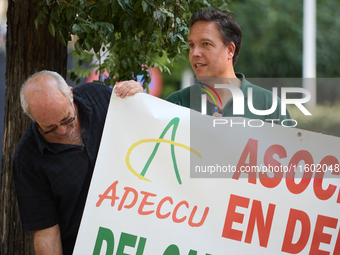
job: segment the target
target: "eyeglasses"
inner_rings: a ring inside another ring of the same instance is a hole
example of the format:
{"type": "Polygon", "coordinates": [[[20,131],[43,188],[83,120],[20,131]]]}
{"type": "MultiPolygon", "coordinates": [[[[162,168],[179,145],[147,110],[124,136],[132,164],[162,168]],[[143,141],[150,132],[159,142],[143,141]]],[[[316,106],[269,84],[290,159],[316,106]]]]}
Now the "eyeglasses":
{"type": "Polygon", "coordinates": [[[39,129],[39,125],[38,124],[38,129],[41,134],[43,135],[48,134],[58,129],[60,127],[58,126],[68,125],[73,122],[76,118],[77,114],[76,116],[76,113],[74,109],[74,117],[72,117],[69,119],[65,121],[60,123],[59,125],[55,125],[54,127],[47,131],[41,132],[40,127],[39,129]]]}

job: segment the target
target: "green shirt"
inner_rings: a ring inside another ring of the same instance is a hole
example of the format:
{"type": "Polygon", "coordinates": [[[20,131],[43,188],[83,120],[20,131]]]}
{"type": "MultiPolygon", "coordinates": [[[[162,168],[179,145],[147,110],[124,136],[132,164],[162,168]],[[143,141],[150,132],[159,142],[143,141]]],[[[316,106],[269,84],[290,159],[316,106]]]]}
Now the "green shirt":
{"type": "MultiPolygon", "coordinates": [[[[244,115],[233,115],[233,97],[229,100],[223,109],[222,114],[223,117],[228,117],[232,116],[239,117],[243,117],[251,119],[260,119],[264,121],[271,122],[270,120],[277,119],[280,121],[273,121],[277,124],[280,124],[282,120],[291,119],[291,118],[287,110],[285,115],[281,115],[281,101],[278,97],[276,110],[272,113],[268,115],[257,115],[251,112],[248,106],[247,100],[248,96],[248,88],[251,87],[253,96],[253,107],[257,110],[267,110],[271,108],[273,100],[273,95],[271,91],[265,89],[252,84],[246,80],[243,74],[236,74],[242,80],[241,89],[243,93],[244,97],[244,115]]],[[[197,84],[191,86],[175,92],[170,95],[166,100],[173,103],[201,112],[201,94],[206,93],[201,89],[203,85],[197,84]]],[[[207,114],[211,116],[214,112],[214,107],[209,102],[208,104],[207,114]]],[[[287,126],[292,126],[292,121],[288,121],[283,124],[287,126]]]]}

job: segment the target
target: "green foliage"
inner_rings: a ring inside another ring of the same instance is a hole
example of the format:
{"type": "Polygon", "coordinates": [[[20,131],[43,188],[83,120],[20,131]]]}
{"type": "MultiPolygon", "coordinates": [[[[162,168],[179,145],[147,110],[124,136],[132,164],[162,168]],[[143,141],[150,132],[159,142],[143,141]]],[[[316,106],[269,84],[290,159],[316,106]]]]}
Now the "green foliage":
{"type": "MultiPolygon", "coordinates": [[[[175,57],[187,49],[186,39],[188,31],[187,22],[191,12],[206,8],[218,7],[226,8],[225,1],[219,0],[199,2],[187,0],[183,1],[175,0],[160,1],[142,0],[102,0],[98,1],[88,0],[39,0],[42,10],[34,23],[38,26],[46,18],[49,23],[48,27],[51,34],[56,37],[64,44],[71,40],[74,35],[77,39],[74,45],[75,51],[81,62],[84,58],[98,59],[93,62],[91,68],[99,69],[100,73],[109,71],[109,79],[104,80],[106,85],[114,85],[116,81],[134,79],[138,75],[143,75],[144,83],[148,83],[150,78],[145,66],[152,67],[156,66],[162,71],[169,71],[167,65],[174,61],[175,57]],[[166,64],[158,59],[166,57],[166,64]],[[86,58],[84,53],[92,56],[86,58]]],[[[75,69],[68,73],[73,80],[86,73],[78,63],[75,69]]]]}
{"type": "Polygon", "coordinates": [[[182,78],[183,72],[187,69],[188,69],[192,70],[190,64],[189,57],[188,59],[188,54],[185,54],[185,56],[181,55],[181,56],[176,57],[175,62],[173,65],[169,66],[171,73],[164,72],[162,75],[163,79],[163,82],[165,86],[163,86],[162,93],[160,97],[164,99],[166,98],[172,93],[180,89],[181,87],[182,78]]]}
{"type": "Polygon", "coordinates": [[[338,11],[340,8],[340,1],[336,1],[318,0],[317,3],[317,76],[330,78],[331,77],[340,77],[340,70],[337,65],[340,61],[339,33],[333,33],[340,30],[340,19],[334,18],[338,16],[338,11]]]}
{"type": "Polygon", "coordinates": [[[333,104],[326,103],[323,105],[318,105],[312,109],[308,109],[311,112],[312,116],[305,116],[296,106],[288,105],[287,108],[290,114],[293,119],[297,120],[298,123],[297,128],[324,134],[340,137],[340,131],[339,127],[340,119],[340,115],[338,114],[340,110],[340,101],[333,104]]]}
{"type": "Polygon", "coordinates": [[[84,64],[87,63],[91,63],[93,60],[94,55],[93,54],[89,54],[85,52],[81,52],[79,55],[76,51],[73,51],[73,58],[76,59],[75,65],[73,69],[69,72],[69,76],[71,80],[76,81],[77,85],[81,81],[80,78],[86,78],[91,75],[91,69],[87,68],[88,67],[84,64]]]}
{"type": "Polygon", "coordinates": [[[193,0],[189,1],[189,13],[192,14],[198,11],[205,9],[216,9],[221,10],[223,11],[228,10],[228,2],[230,1],[222,0],[202,0],[198,1],[196,0],[193,0]]]}
{"type": "MultiPolygon", "coordinates": [[[[228,6],[232,15],[240,25],[243,33],[243,43],[239,58],[236,65],[236,71],[243,72],[248,77],[302,77],[303,25],[303,1],[271,0],[232,0],[228,6]]],[[[340,6],[340,1],[318,0],[317,7],[317,77],[340,77],[340,70],[336,64],[340,62],[339,34],[333,31],[340,31],[340,19],[335,19],[340,6]]]]}
{"type": "Polygon", "coordinates": [[[301,77],[302,73],[302,23],[303,17],[302,13],[303,7],[303,1],[269,0],[249,0],[245,1],[239,0],[233,0],[228,7],[232,10],[231,14],[239,24],[242,30],[243,38],[243,42],[239,58],[236,65],[236,71],[243,72],[248,77],[301,77]]]}

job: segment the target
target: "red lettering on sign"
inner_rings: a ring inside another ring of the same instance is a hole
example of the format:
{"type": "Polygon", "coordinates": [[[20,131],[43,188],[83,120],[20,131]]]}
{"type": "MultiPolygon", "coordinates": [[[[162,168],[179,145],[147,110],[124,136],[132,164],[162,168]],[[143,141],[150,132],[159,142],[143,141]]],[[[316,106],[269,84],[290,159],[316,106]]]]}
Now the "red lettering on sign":
{"type": "Polygon", "coordinates": [[[337,239],[334,250],[333,254],[335,255],[336,254],[340,254],[340,228],[339,231],[337,239]]]}
{"type": "Polygon", "coordinates": [[[138,192],[134,189],[129,187],[125,187],[124,189],[125,191],[123,196],[120,202],[118,207],[118,211],[120,211],[123,207],[123,205],[124,205],[124,208],[130,209],[131,208],[136,204],[138,197],[138,192]],[[125,205],[124,204],[125,203],[127,197],[130,192],[134,193],[133,194],[133,198],[132,202],[128,205],[125,205]]]}
{"type": "Polygon", "coordinates": [[[331,253],[329,252],[318,249],[321,242],[322,243],[330,244],[332,236],[329,234],[323,233],[323,227],[327,227],[335,229],[337,226],[338,219],[333,218],[324,216],[322,215],[318,215],[314,233],[313,237],[310,251],[310,255],[316,254],[321,255],[327,255],[331,253]]]}
{"type": "Polygon", "coordinates": [[[245,238],[245,243],[251,243],[255,225],[255,221],[258,229],[258,234],[259,238],[260,246],[265,247],[267,247],[268,242],[271,228],[275,209],[275,205],[273,204],[269,204],[268,209],[266,220],[266,222],[264,222],[263,212],[262,210],[261,201],[254,200],[252,204],[248,226],[245,238]]]}
{"type": "MultiPolygon", "coordinates": [[[[274,155],[278,155],[280,159],[285,158],[287,157],[287,153],[284,147],[280,145],[271,145],[266,151],[264,155],[264,163],[268,168],[271,167],[274,169],[277,167],[282,170],[282,164],[273,158],[274,155]]],[[[269,188],[273,188],[277,186],[281,182],[283,175],[284,171],[273,171],[274,175],[271,179],[268,175],[268,171],[266,172],[259,172],[259,177],[261,184],[265,187],[269,188]]]]}
{"type": "Polygon", "coordinates": [[[105,194],[99,195],[99,199],[96,204],[96,207],[99,207],[104,200],[104,199],[108,199],[111,200],[111,206],[113,207],[115,204],[115,200],[119,199],[120,198],[116,196],[116,186],[118,183],[118,181],[116,181],[110,185],[104,193],[105,194]],[[112,195],[109,195],[110,192],[112,192],[112,195]]]}
{"type": "Polygon", "coordinates": [[[248,208],[249,203],[250,199],[248,198],[243,197],[231,194],[230,197],[228,208],[226,216],[223,230],[222,235],[222,237],[232,239],[237,241],[241,241],[243,232],[239,230],[232,229],[232,226],[233,222],[239,223],[243,223],[244,215],[236,212],[236,207],[240,206],[238,207],[248,208]]]}
{"type": "Polygon", "coordinates": [[[182,205],[185,205],[188,209],[189,207],[189,205],[187,201],[180,201],[182,202],[178,203],[174,209],[173,213],[172,218],[175,223],[180,223],[184,221],[185,221],[186,217],[186,216],[183,217],[179,219],[177,217],[177,213],[179,209],[182,205]]]}
{"type": "Polygon", "coordinates": [[[162,199],[159,203],[156,210],[156,216],[160,219],[164,219],[170,216],[171,213],[169,212],[165,214],[164,215],[160,213],[160,210],[164,203],[164,202],[169,201],[171,205],[173,205],[173,201],[171,197],[166,197],[162,199]]]}
{"type": "MultiPolygon", "coordinates": [[[[300,194],[305,191],[312,181],[313,178],[313,190],[316,197],[321,200],[329,200],[335,193],[339,186],[335,185],[329,184],[327,188],[323,190],[323,181],[325,172],[331,171],[333,175],[340,175],[340,167],[339,161],[335,156],[327,155],[321,160],[319,164],[314,163],[314,159],[310,152],[303,150],[297,151],[292,157],[287,165],[282,165],[278,160],[274,159],[274,155],[278,155],[279,159],[287,158],[287,151],[283,146],[276,144],[272,145],[265,151],[263,159],[264,165],[257,165],[258,149],[258,140],[252,139],[250,138],[244,148],[237,165],[236,170],[232,178],[238,180],[242,173],[248,174],[248,183],[256,184],[257,172],[260,181],[263,186],[267,188],[276,188],[281,182],[285,174],[285,183],[288,190],[293,194],[300,194]],[[296,174],[302,172],[302,177],[296,174]],[[301,179],[298,184],[295,181],[299,179],[301,179]]],[[[337,199],[337,203],[340,203],[340,188],[339,190],[337,199]]]]}
{"type": "MultiPolygon", "coordinates": [[[[337,187],[334,185],[330,184],[326,190],[325,191],[322,187],[324,175],[326,171],[323,171],[326,169],[321,169],[321,171],[317,171],[315,174],[313,186],[316,197],[320,199],[321,200],[327,200],[332,197],[335,192],[337,187]]],[[[320,164],[322,167],[325,166],[331,167],[332,171],[332,175],[339,175],[339,171],[334,171],[335,167],[339,164],[338,159],[333,156],[327,156],[321,160],[320,164]]]]}
{"type": "Polygon", "coordinates": [[[191,213],[189,218],[188,223],[191,227],[197,227],[201,226],[204,222],[207,216],[209,211],[209,207],[206,207],[204,211],[203,215],[201,219],[198,223],[193,223],[193,219],[198,207],[196,206],[195,205],[191,213]]]}
{"type": "Polygon", "coordinates": [[[294,154],[290,161],[288,165],[289,170],[286,175],[286,183],[287,187],[291,193],[295,194],[299,194],[303,192],[306,189],[310,182],[312,177],[313,173],[312,171],[304,171],[301,181],[297,185],[295,182],[295,169],[298,164],[301,160],[305,162],[305,164],[312,165],[314,164],[312,155],[307,151],[303,150],[301,150],[294,154]]]}
{"type": "Polygon", "coordinates": [[[309,217],[305,212],[299,210],[291,209],[290,212],[287,224],[286,230],[282,247],[282,251],[287,253],[296,254],[302,251],[305,247],[308,241],[310,233],[311,226],[310,222],[309,217]],[[300,221],[301,225],[301,231],[299,239],[294,245],[292,238],[293,240],[293,238],[296,226],[297,221],[300,221]]]}
{"type": "MultiPolygon", "coordinates": [[[[140,191],[140,194],[143,196],[137,210],[139,215],[149,215],[154,213],[158,219],[166,219],[171,215],[171,211],[166,212],[165,214],[161,213],[163,205],[168,201],[172,206],[174,203],[172,197],[165,197],[160,200],[157,205],[157,196],[156,194],[144,191],[140,191]],[[146,206],[150,206],[151,210],[146,211],[145,208],[146,206]],[[155,197],[155,202],[150,201],[151,197],[155,197]]],[[[188,219],[188,225],[192,227],[199,227],[203,225],[207,217],[209,211],[209,207],[206,207],[204,211],[200,220],[196,223],[194,220],[198,210],[198,206],[195,205],[191,210],[188,201],[183,200],[176,205],[172,211],[172,218],[173,222],[178,223],[182,223],[188,219]],[[189,209],[189,213],[187,209],[182,210],[183,206],[189,209]],[[183,217],[179,218],[182,213],[183,217]]],[[[124,187],[124,193],[120,202],[117,209],[120,211],[124,208],[129,209],[133,208],[138,202],[138,198],[139,194],[134,188],[128,187],[124,187]],[[132,200],[130,203],[125,201],[132,200]],[[132,199],[128,198],[132,195],[132,199]]],[[[119,199],[116,195],[116,188],[119,181],[115,181],[114,183],[109,186],[103,194],[99,195],[99,199],[95,206],[100,207],[105,198],[111,200],[111,204],[112,208],[115,204],[115,201],[119,199]],[[111,191],[113,194],[109,195],[111,191]]]]}
{"type": "Polygon", "coordinates": [[[144,206],[147,205],[154,205],[154,203],[152,202],[148,202],[147,199],[149,196],[154,197],[156,197],[156,194],[151,193],[143,191],[141,191],[141,194],[145,195],[144,196],[140,205],[138,209],[138,213],[142,215],[148,215],[153,213],[154,211],[155,210],[147,211],[143,211],[144,206]]]}
{"type": "MultiPolygon", "coordinates": [[[[241,167],[252,166],[256,166],[257,164],[258,141],[259,140],[249,139],[242,153],[236,168],[236,170],[232,178],[235,179],[239,179],[241,172],[242,174],[241,167]],[[249,163],[245,163],[248,157],[249,155],[249,163]]],[[[244,172],[249,175],[248,176],[248,182],[251,183],[256,184],[256,172],[249,171],[251,172],[244,172]]]]}

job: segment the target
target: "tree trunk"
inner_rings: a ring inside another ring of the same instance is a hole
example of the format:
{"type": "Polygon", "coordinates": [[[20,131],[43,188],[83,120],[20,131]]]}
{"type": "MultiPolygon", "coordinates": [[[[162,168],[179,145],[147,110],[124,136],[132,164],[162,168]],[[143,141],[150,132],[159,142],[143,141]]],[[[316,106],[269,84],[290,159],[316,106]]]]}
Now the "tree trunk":
{"type": "Polygon", "coordinates": [[[12,165],[12,158],[17,144],[24,133],[30,122],[29,118],[23,115],[20,103],[19,93],[21,85],[29,76],[38,71],[43,70],[53,70],[65,77],[66,73],[67,55],[67,47],[63,45],[49,33],[46,19],[43,25],[39,25],[38,30],[35,29],[34,21],[39,12],[39,0],[34,3],[31,0],[9,0],[7,15],[7,34],[6,53],[7,57],[6,72],[5,124],[4,131],[2,163],[0,208],[1,212],[0,223],[1,232],[0,233],[0,254],[5,255],[9,255],[34,254],[32,233],[22,233],[18,209],[13,180],[12,165]]]}

